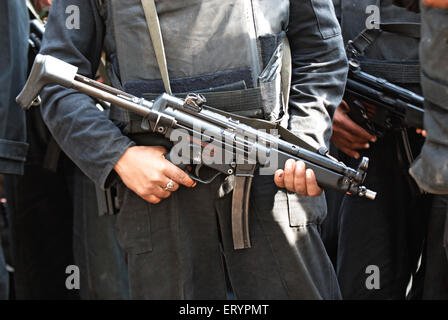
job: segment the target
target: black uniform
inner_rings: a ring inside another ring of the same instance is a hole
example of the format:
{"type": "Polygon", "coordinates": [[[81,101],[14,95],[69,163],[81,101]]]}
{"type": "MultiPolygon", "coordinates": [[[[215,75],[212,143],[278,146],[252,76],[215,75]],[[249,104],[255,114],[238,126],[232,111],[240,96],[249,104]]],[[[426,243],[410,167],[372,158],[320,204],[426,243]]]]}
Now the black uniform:
{"type": "MultiPolygon", "coordinates": [[[[404,299],[411,276],[417,271],[417,264],[422,248],[426,217],[429,210],[425,198],[419,191],[407,172],[410,162],[405,157],[401,131],[390,131],[375,143],[371,143],[370,149],[361,151],[360,155],[369,157],[370,161],[366,184],[379,193],[375,201],[348,196],[341,197],[330,191],[328,195],[329,216],[323,228],[325,242],[335,264],[343,297],[349,299],[404,299]],[[368,266],[378,266],[380,279],[379,289],[369,289],[365,283],[370,274],[368,266]]],[[[360,58],[361,68],[368,72],[419,93],[418,39],[406,35],[384,31],[365,51],[365,56],[360,58]]],[[[366,27],[366,20],[371,13],[366,13],[367,5],[376,5],[380,10],[381,23],[419,23],[418,15],[392,5],[391,1],[364,0],[366,1],[334,0],[335,6],[340,17],[344,41],[354,40],[366,27]]],[[[414,156],[419,153],[423,140],[411,129],[404,132],[408,136],[414,156]]],[[[354,167],[358,161],[343,155],[339,151],[339,158],[354,167]]]]}
{"type": "MultiPolygon", "coordinates": [[[[319,236],[318,229],[326,213],[324,198],[306,199],[276,188],[272,176],[265,177],[256,175],[252,188],[250,208],[250,221],[252,248],[240,251],[233,250],[230,218],[231,196],[218,199],[217,192],[222,180],[218,179],[210,185],[199,185],[193,189],[182,188],[156,206],[147,203],[119,181],[116,185],[120,210],[117,219],[118,241],[126,252],[132,298],[159,298],[214,299],[226,297],[225,266],[237,298],[280,298],[336,299],[340,296],[335,274],[319,236]]],[[[258,83],[257,65],[248,72],[247,65],[238,69],[225,67],[245,62],[228,57],[240,54],[241,59],[259,57],[252,38],[235,34],[235,25],[243,25],[255,16],[239,9],[258,3],[251,10],[261,10],[266,20],[250,32],[260,33],[276,24],[284,32],[287,25],[274,18],[289,9],[289,17],[288,37],[291,44],[293,61],[291,96],[289,107],[290,125],[293,131],[320,145],[326,145],[330,136],[332,111],[340,101],[346,74],[346,61],[338,25],[329,0],[225,2],[215,1],[164,1],[156,2],[165,42],[170,75],[181,88],[177,92],[200,90],[198,83],[215,88],[223,74],[229,75],[223,84],[228,85],[242,74],[243,91],[258,83]],[[199,74],[199,69],[214,75],[199,74]],[[204,84],[204,78],[214,80],[204,84]]],[[[43,52],[77,65],[80,73],[92,77],[96,69],[104,40],[107,57],[121,85],[138,95],[160,92],[159,73],[152,49],[141,1],[133,0],[125,5],[119,1],[108,1],[105,10],[98,10],[98,1],[56,1],[50,14],[43,52]],[[65,28],[64,10],[68,4],[80,6],[81,30],[65,28]],[[141,91],[149,86],[151,91],[141,91]]],[[[135,144],[107,116],[96,109],[91,97],[56,86],[49,86],[43,92],[43,117],[62,148],[87,175],[100,186],[110,186],[114,181],[113,167],[127,149],[135,144]]],[[[112,108],[111,118],[122,121],[129,127],[141,120],[112,108]]],[[[264,42],[268,50],[275,48],[277,36],[273,35],[264,42]]]]}
{"type": "Polygon", "coordinates": [[[425,100],[425,115],[424,124],[427,131],[427,138],[420,157],[415,162],[410,170],[411,174],[423,189],[434,194],[432,209],[429,215],[429,220],[425,254],[423,262],[424,266],[423,299],[448,299],[448,153],[448,70],[446,59],[448,52],[448,44],[446,40],[448,36],[448,10],[428,7],[422,4],[422,40],[420,44],[420,55],[422,63],[422,83],[425,100]]]}

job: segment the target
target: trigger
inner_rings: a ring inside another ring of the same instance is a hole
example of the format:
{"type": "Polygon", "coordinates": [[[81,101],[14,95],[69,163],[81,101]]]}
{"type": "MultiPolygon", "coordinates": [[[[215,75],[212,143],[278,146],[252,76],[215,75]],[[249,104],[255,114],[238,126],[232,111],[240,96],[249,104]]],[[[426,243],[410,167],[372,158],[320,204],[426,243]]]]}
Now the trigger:
{"type": "Polygon", "coordinates": [[[201,164],[197,164],[195,165],[194,166],[194,175],[192,172],[186,171],[192,179],[200,183],[205,184],[209,184],[215,180],[221,173],[218,171],[213,170],[214,172],[210,175],[201,178],[200,173],[202,167],[203,169],[203,165],[201,164]]]}
{"type": "Polygon", "coordinates": [[[200,171],[202,167],[202,164],[197,164],[196,166],[195,164],[194,172],[197,177],[200,177],[200,171]]]}

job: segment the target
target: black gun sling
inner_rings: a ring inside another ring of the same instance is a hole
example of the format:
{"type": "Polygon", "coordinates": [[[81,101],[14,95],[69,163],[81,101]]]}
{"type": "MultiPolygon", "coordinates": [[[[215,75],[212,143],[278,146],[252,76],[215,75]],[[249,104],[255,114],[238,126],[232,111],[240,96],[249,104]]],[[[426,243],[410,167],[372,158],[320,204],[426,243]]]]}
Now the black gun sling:
{"type": "MultiPolygon", "coordinates": [[[[381,23],[379,29],[365,29],[357,36],[352,40],[348,42],[348,51],[353,54],[355,58],[363,57],[366,51],[379,37],[383,32],[387,32],[401,35],[416,39],[420,39],[420,23],[381,23]]],[[[395,63],[391,62],[389,63],[362,60],[361,63],[363,71],[369,73],[384,77],[384,75],[387,75],[387,79],[391,82],[400,83],[420,83],[420,65],[417,63],[395,63]]]]}

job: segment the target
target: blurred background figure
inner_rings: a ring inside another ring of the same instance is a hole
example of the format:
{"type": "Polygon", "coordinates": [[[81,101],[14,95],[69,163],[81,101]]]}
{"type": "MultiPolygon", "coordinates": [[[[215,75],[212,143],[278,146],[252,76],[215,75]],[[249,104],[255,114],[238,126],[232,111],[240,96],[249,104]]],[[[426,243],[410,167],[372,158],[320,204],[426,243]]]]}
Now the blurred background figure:
{"type": "MultiPolygon", "coordinates": [[[[432,208],[430,212],[425,254],[424,256],[425,266],[423,289],[423,299],[448,299],[448,65],[446,60],[448,56],[448,0],[424,0],[421,5],[422,25],[422,40],[420,44],[420,56],[422,63],[422,84],[425,101],[425,119],[426,139],[421,155],[412,166],[410,172],[420,187],[429,192],[435,194],[432,208]]],[[[401,1],[405,3],[410,1],[401,1]]]]}
{"type": "MultiPolygon", "coordinates": [[[[417,134],[414,129],[408,129],[397,126],[387,130],[381,138],[367,131],[351,119],[348,114],[349,108],[356,107],[346,95],[346,103],[341,104],[336,111],[333,122],[332,153],[339,159],[353,167],[359,163],[360,157],[367,156],[370,160],[366,183],[379,193],[375,201],[338,194],[330,190],[326,190],[329,212],[322,229],[324,242],[335,265],[342,294],[344,299],[405,299],[411,278],[417,271],[419,258],[423,247],[426,215],[429,209],[427,200],[408,173],[409,166],[420,151],[424,138],[417,134]],[[379,271],[379,286],[371,289],[365,285],[369,275],[367,271],[370,266],[377,267],[379,271]]],[[[362,71],[384,79],[421,95],[418,52],[419,34],[419,15],[393,5],[391,0],[333,0],[341,26],[345,44],[352,40],[360,51],[354,58],[360,62],[362,71]],[[367,10],[368,6],[378,9],[377,28],[367,28],[366,21],[372,18],[372,11],[367,10]]],[[[361,104],[368,105],[363,101],[357,99],[361,104]]]]}
{"type": "Polygon", "coordinates": [[[0,300],[5,300],[8,298],[9,288],[9,277],[6,265],[6,263],[3,251],[3,244],[1,238],[1,233],[3,229],[6,217],[4,205],[5,200],[2,195],[3,195],[3,176],[4,175],[0,174],[0,300]]]}
{"type": "Polygon", "coordinates": [[[425,112],[424,125],[426,140],[421,153],[410,169],[410,173],[420,187],[426,191],[434,194],[432,207],[429,213],[429,219],[423,261],[423,290],[422,299],[448,299],[448,125],[448,65],[445,60],[448,55],[448,0],[393,0],[395,4],[406,8],[417,13],[421,10],[421,18],[422,22],[420,48],[421,70],[421,82],[425,99],[425,112]]]}
{"type": "Polygon", "coordinates": [[[48,13],[52,3],[52,0],[33,0],[31,1],[36,11],[40,16],[42,18],[46,16],[47,16],[48,13]]]}
{"type": "MultiPolygon", "coordinates": [[[[2,49],[9,48],[10,54],[2,51],[1,62],[9,65],[1,70],[10,70],[10,74],[1,78],[10,84],[1,86],[10,88],[7,99],[0,99],[7,116],[1,118],[5,123],[1,127],[8,138],[12,132],[17,132],[11,139],[15,145],[11,158],[15,161],[16,172],[5,172],[4,184],[7,207],[8,224],[10,231],[12,265],[14,269],[14,280],[11,284],[17,299],[72,299],[78,296],[78,292],[70,292],[65,286],[65,270],[68,265],[74,264],[72,236],[73,224],[71,200],[66,189],[61,188],[60,178],[49,170],[45,169],[43,165],[50,136],[42,122],[37,121],[40,117],[38,108],[25,112],[15,103],[15,98],[24,85],[29,67],[38,49],[38,37],[30,46],[30,10],[34,11],[30,1],[20,0],[2,1],[1,14],[7,16],[1,18],[2,30],[10,30],[1,34],[9,38],[9,44],[1,45],[2,49]],[[12,12],[14,7],[17,13],[12,12]]],[[[52,1],[34,1],[41,11],[48,7],[52,1]]]]}
{"type": "Polygon", "coordinates": [[[448,0],[424,0],[422,7],[422,40],[420,44],[420,53],[422,61],[422,85],[425,98],[425,118],[426,140],[421,156],[416,160],[410,171],[411,174],[420,186],[428,192],[435,194],[448,194],[448,80],[448,65],[446,61],[448,50],[448,0]]]}
{"type": "MultiPolygon", "coordinates": [[[[14,269],[14,277],[9,286],[10,292],[17,299],[124,299],[128,297],[127,271],[123,263],[116,263],[123,260],[117,243],[112,241],[115,237],[111,230],[115,216],[100,216],[94,184],[84,175],[59,148],[42,119],[38,104],[24,113],[14,101],[25,83],[27,72],[40,48],[45,28],[45,23],[52,0],[10,0],[1,2],[1,55],[1,86],[10,90],[1,90],[0,113],[0,172],[7,173],[4,180],[8,228],[10,246],[11,264],[14,269]],[[80,290],[68,290],[65,283],[68,276],[65,269],[72,265],[78,266],[80,273],[80,290]]],[[[0,289],[7,292],[7,282],[0,289]]],[[[0,273],[4,270],[0,258],[0,273]]]]}
{"type": "MultiPolygon", "coordinates": [[[[26,142],[25,119],[25,113],[15,104],[15,97],[20,91],[25,82],[27,73],[28,29],[29,29],[27,8],[24,0],[5,0],[0,2],[0,53],[0,166],[0,174],[5,174],[2,184],[7,186],[9,177],[18,176],[24,174],[24,166],[28,145],[26,142]]],[[[0,246],[0,299],[6,299],[9,293],[8,276],[6,269],[3,253],[0,246]]]]}

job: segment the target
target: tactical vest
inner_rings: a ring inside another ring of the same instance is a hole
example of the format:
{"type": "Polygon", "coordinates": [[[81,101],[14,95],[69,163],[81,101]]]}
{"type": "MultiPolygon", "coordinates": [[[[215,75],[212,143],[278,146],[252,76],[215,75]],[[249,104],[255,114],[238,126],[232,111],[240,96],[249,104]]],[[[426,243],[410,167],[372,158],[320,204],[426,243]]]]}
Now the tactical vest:
{"type": "MultiPolygon", "coordinates": [[[[384,78],[391,82],[405,84],[418,84],[420,81],[420,68],[418,58],[419,39],[399,30],[399,27],[397,32],[390,30],[384,30],[367,48],[363,57],[359,59],[363,70],[376,76],[384,78]]],[[[380,10],[380,23],[386,25],[400,25],[401,29],[405,31],[420,22],[420,15],[393,5],[391,0],[333,0],[337,14],[340,20],[345,43],[356,38],[362,31],[366,29],[366,20],[372,13],[366,13],[366,8],[371,5],[377,6],[380,10]]]]}
{"type": "MultiPolygon", "coordinates": [[[[289,20],[289,0],[254,0],[250,1],[232,0],[158,0],[156,4],[165,50],[171,86],[174,94],[184,96],[190,92],[202,93],[210,106],[249,117],[263,118],[272,121],[279,121],[284,113],[284,104],[281,89],[281,81],[280,72],[282,67],[283,47],[282,43],[289,20]]],[[[106,26],[105,49],[109,63],[107,69],[112,85],[121,88],[134,95],[151,99],[165,91],[156,59],[141,0],[107,0],[105,19],[106,26]]],[[[139,124],[132,125],[137,116],[116,108],[111,108],[111,118],[131,124],[130,133],[139,132],[139,124]]]]}

